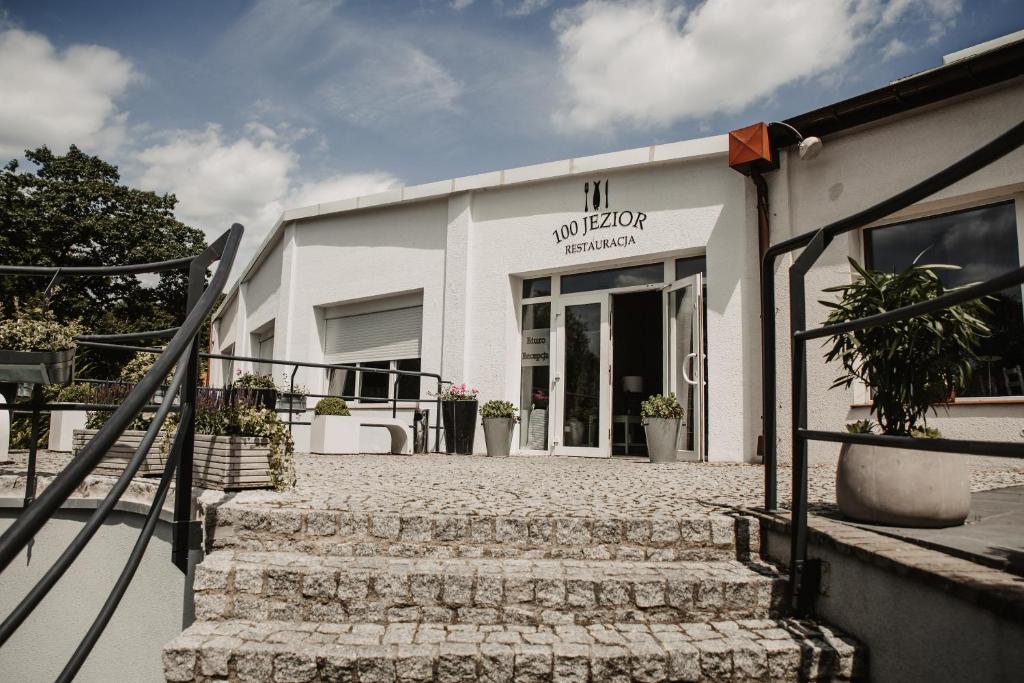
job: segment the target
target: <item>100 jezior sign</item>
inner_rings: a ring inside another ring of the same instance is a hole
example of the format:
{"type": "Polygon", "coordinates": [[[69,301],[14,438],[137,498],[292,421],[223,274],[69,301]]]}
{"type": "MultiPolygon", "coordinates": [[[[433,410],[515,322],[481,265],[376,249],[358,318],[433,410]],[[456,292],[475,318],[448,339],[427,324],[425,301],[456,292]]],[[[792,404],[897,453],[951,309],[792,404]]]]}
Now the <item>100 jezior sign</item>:
{"type": "Polygon", "coordinates": [[[605,231],[626,229],[643,231],[647,216],[644,212],[627,210],[619,211],[609,210],[609,185],[608,180],[584,183],[585,202],[584,207],[585,215],[562,225],[552,232],[556,245],[564,246],[566,255],[572,255],[612,248],[624,248],[637,243],[633,233],[613,235],[605,231]]]}

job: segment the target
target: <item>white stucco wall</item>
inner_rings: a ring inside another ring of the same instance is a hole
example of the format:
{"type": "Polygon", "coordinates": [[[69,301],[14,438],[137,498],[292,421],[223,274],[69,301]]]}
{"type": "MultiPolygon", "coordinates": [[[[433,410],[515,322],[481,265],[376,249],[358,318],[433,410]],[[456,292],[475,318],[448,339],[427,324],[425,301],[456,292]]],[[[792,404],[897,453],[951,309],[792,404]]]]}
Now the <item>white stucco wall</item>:
{"type": "MultiPolygon", "coordinates": [[[[783,155],[781,169],[765,176],[769,184],[773,243],[817,228],[868,207],[924,179],[985,144],[1019,122],[1024,106],[1024,81],[1018,79],[1003,86],[828,138],[820,157],[811,161],[800,161],[792,149],[783,155]]],[[[945,212],[1009,198],[1024,190],[1024,150],[1018,150],[925,201],[883,222],[945,212]]],[[[825,365],[818,343],[811,343],[808,354],[809,424],[812,429],[837,430],[850,421],[868,416],[866,409],[852,407],[865,399],[863,391],[827,390],[839,370],[825,365]]],[[[974,405],[956,405],[929,420],[948,437],[1023,440],[1024,405],[974,405]]],[[[862,262],[861,232],[837,237],[807,279],[808,324],[820,325],[827,311],[818,302],[823,288],[850,281],[848,254],[862,262]]],[[[779,431],[780,457],[789,458],[790,437],[788,285],[786,279],[793,258],[782,257],[776,275],[778,322],[779,431]]],[[[833,444],[812,444],[812,453],[829,453],[839,448],[833,444]]],[[[1024,220],[1018,198],[1018,223],[1024,220]]]]}
{"type": "MultiPolygon", "coordinates": [[[[94,620],[119,575],[139,533],[145,515],[115,510],[61,580],[0,650],[0,680],[25,682],[54,681],[94,620]]],[[[171,524],[160,521],[134,578],[116,612],[75,680],[85,683],[107,683],[112,681],[163,682],[161,648],[191,622],[191,581],[171,563],[171,524]]],[[[0,610],[7,615],[53,563],[80,530],[91,512],[91,508],[60,510],[37,535],[29,553],[23,551],[5,571],[0,588],[0,610]]],[[[8,529],[20,511],[20,507],[0,507],[0,531],[8,529]]],[[[5,499],[0,504],[20,504],[18,500],[5,499]]]]}
{"type": "Polygon", "coordinates": [[[742,177],[729,170],[722,157],[579,176],[473,194],[466,293],[466,324],[465,375],[461,378],[487,392],[487,398],[502,398],[518,404],[520,335],[518,327],[519,277],[570,271],[584,271],[649,262],[673,256],[707,253],[707,315],[709,407],[709,457],[714,460],[740,460],[752,457],[756,442],[756,422],[745,418],[751,412],[758,418],[759,384],[748,372],[750,362],[758,362],[756,256],[752,211],[742,177]],[[551,231],[581,215],[583,181],[599,178],[610,180],[611,209],[641,211],[648,215],[642,231],[633,231],[637,243],[626,247],[567,255],[564,246],[556,243],[551,231]]]}
{"type": "MultiPolygon", "coordinates": [[[[422,370],[440,372],[445,378],[479,386],[483,399],[502,398],[518,403],[520,375],[518,314],[520,278],[543,274],[576,272],[703,254],[707,256],[707,314],[709,405],[709,456],[716,461],[753,458],[759,426],[759,341],[757,335],[757,287],[752,190],[725,163],[725,139],[715,138],[519,169],[450,181],[450,191],[434,199],[397,203],[393,197],[383,206],[355,209],[363,200],[340,205],[337,213],[324,212],[325,205],[288,213],[278,239],[242,282],[228,306],[215,330],[215,347],[221,349],[234,342],[236,354],[248,354],[249,332],[275,319],[275,357],[321,362],[323,358],[323,306],[368,301],[408,292],[423,293],[422,370]],[[582,184],[598,178],[611,182],[611,209],[646,212],[644,229],[630,231],[636,242],[627,247],[570,254],[552,238],[552,230],[582,215],[582,184]]],[[[297,380],[315,392],[326,390],[323,371],[300,371],[297,380]]],[[[435,387],[425,380],[420,396],[435,387]]],[[[478,450],[485,448],[481,433],[477,436],[478,450]]]]}

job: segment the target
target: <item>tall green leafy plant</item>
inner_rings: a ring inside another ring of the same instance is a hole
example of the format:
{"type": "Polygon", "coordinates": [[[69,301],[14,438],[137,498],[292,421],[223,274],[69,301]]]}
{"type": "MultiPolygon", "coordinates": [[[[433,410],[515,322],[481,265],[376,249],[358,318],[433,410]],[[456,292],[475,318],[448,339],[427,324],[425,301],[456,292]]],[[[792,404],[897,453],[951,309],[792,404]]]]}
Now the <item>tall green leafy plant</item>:
{"type": "MultiPolygon", "coordinates": [[[[884,434],[910,436],[925,432],[927,411],[965,388],[972,371],[978,345],[991,332],[982,318],[991,312],[983,301],[975,300],[901,321],[835,335],[827,341],[826,361],[840,361],[845,372],[834,380],[831,388],[850,387],[855,380],[863,381],[871,391],[872,410],[884,434]]],[[[917,264],[920,255],[911,266],[899,273],[886,273],[868,270],[850,258],[850,263],[858,276],[853,283],[824,290],[841,294],[840,301],[820,301],[832,310],[825,323],[835,324],[856,320],[933,299],[954,290],[945,288],[938,274],[942,270],[959,269],[952,265],[917,264]]]]}

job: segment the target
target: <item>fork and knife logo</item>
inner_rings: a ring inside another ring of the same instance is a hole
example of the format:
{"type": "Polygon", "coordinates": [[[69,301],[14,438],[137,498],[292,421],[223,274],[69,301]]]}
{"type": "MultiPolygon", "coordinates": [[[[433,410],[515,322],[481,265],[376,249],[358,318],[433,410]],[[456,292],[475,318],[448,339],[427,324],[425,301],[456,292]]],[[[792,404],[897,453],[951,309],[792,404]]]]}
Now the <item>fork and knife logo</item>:
{"type": "Polygon", "coordinates": [[[592,183],[589,181],[585,181],[584,186],[585,199],[584,208],[584,212],[591,211],[599,211],[602,207],[602,198],[605,210],[609,208],[609,182],[606,178],[603,182],[604,186],[602,196],[601,180],[597,180],[592,183]]]}

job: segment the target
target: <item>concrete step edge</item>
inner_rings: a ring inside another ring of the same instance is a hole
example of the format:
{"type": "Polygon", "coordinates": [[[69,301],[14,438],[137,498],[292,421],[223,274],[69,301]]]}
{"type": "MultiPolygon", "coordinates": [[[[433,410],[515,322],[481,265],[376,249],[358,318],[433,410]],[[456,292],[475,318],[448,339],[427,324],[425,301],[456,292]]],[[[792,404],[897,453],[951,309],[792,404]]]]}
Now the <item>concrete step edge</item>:
{"type": "Polygon", "coordinates": [[[789,620],[750,620],[660,625],[598,624],[587,626],[454,626],[439,624],[366,624],[232,621],[196,623],[163,648],[165,680],[184,682],[213,680],[282,681],[476,681],[685,681],[793,681],[856,680],[864,676],[863,651],[857,643],[833,629],[808,622],[789,620]]]}

